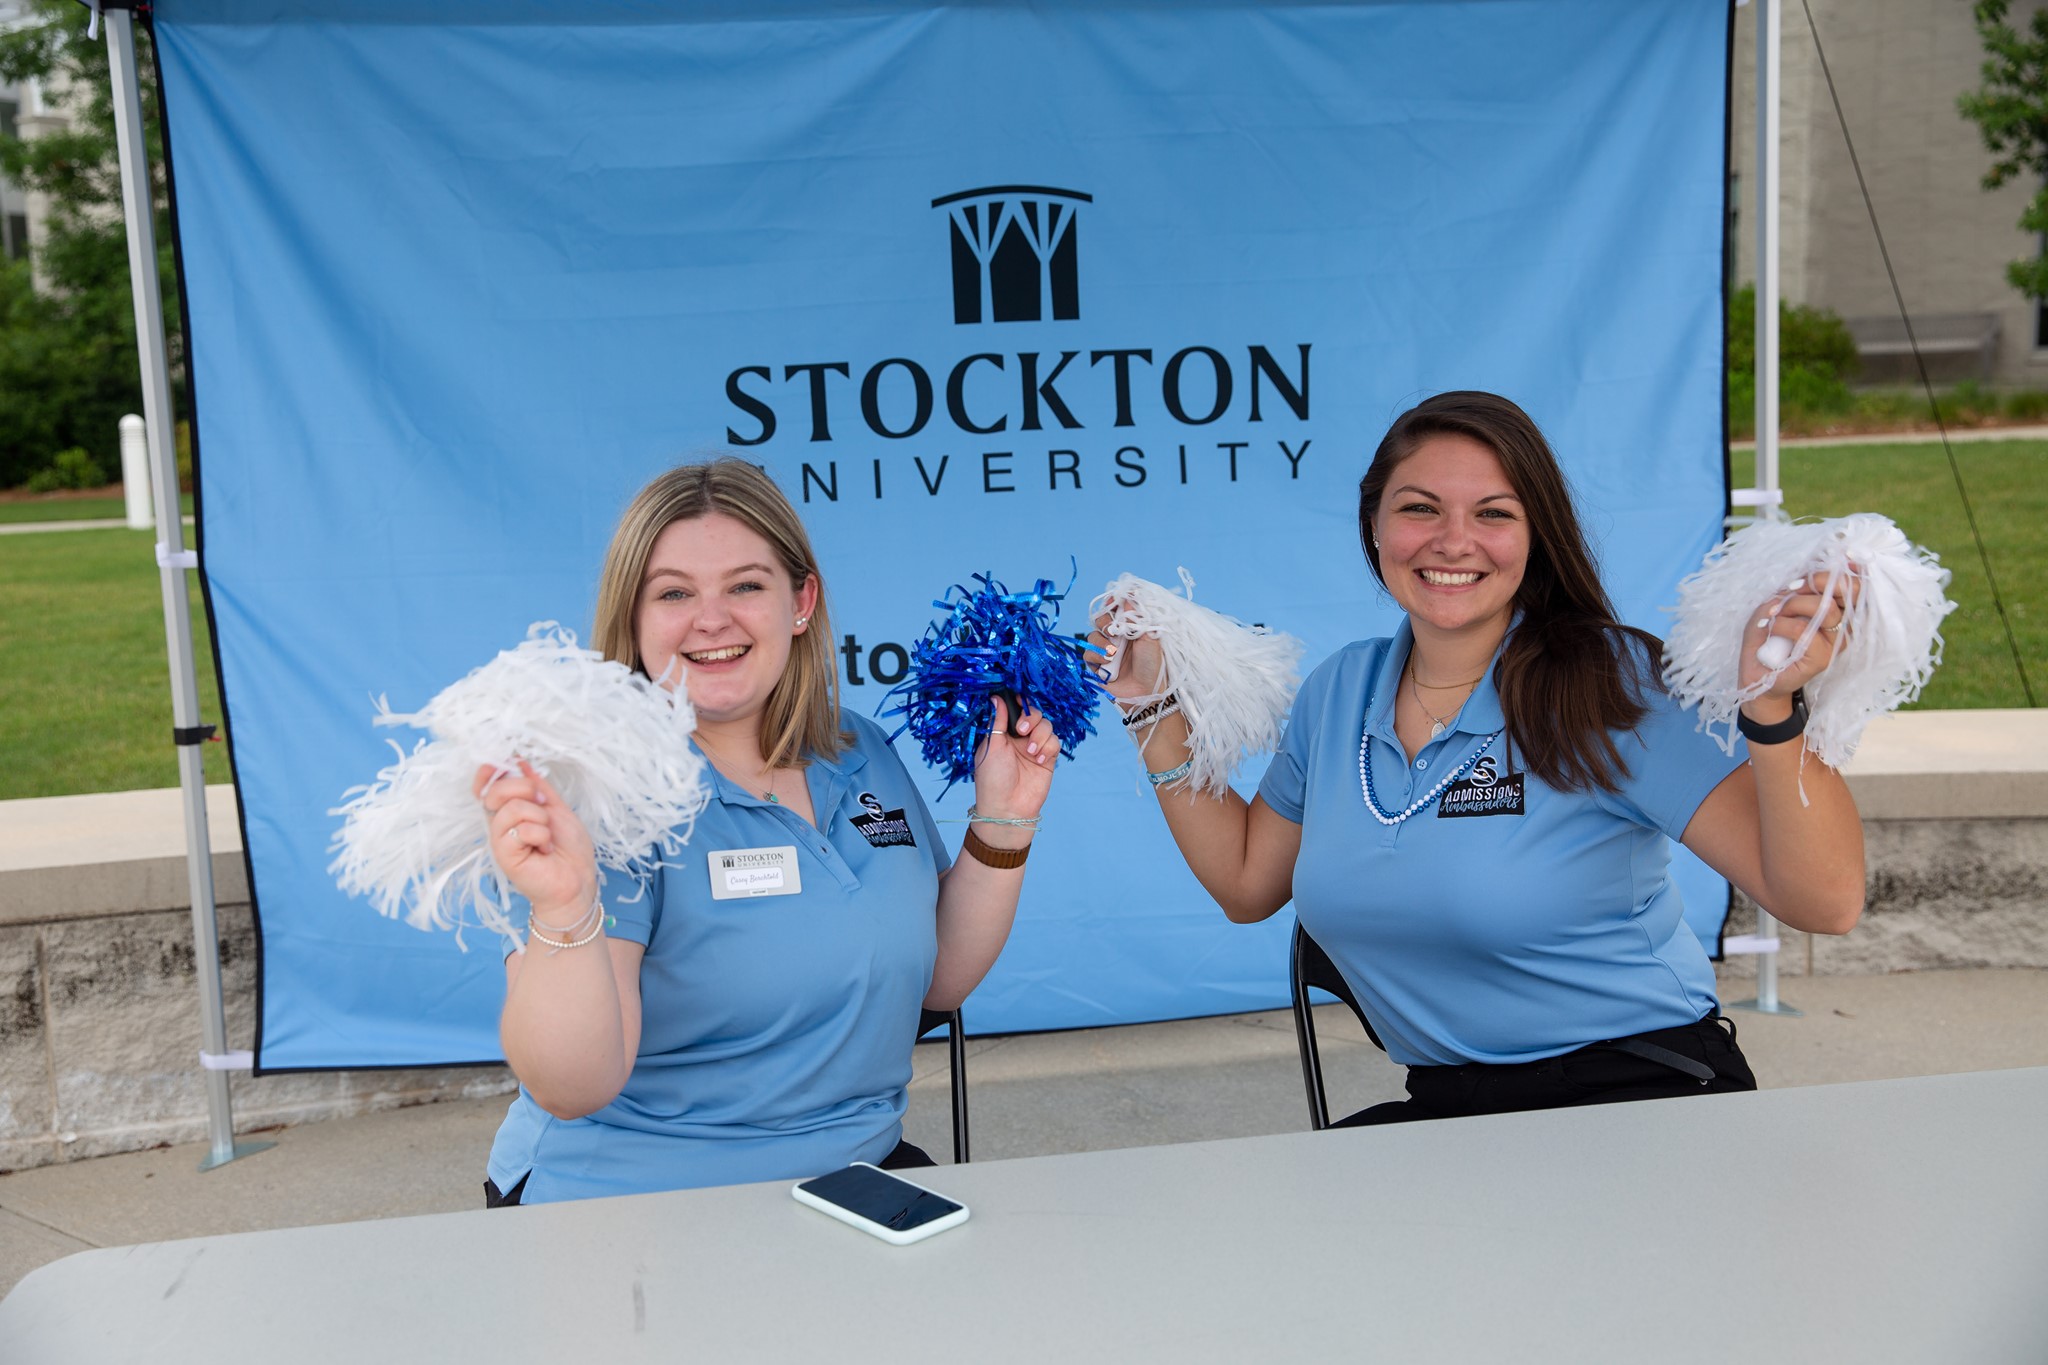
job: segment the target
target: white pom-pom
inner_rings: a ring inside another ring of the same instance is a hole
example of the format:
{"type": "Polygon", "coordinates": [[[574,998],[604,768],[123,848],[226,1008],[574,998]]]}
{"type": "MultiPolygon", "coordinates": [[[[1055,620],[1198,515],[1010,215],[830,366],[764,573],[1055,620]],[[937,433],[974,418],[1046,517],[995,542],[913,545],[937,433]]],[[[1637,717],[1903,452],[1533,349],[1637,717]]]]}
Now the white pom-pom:
{"type": "Polygon", "coordinates": [[[573,634],[548,621],[531,626],[527,640],[445,689],[415,714],[397,714],[379,697],[374,725],[405,725],[430,732],[409,754],[393,742],[400,758],[329,814],[344,816],[329,870],[346,893],[366,895],[378,911],[424,929],[462,927],[464,907],[473,907],[482,926],[518,940],[506,909],[506,885],[489,850],[487,817],[471,786],[479,766],[511,771],[522,758],[548,778],[589,831],[599,864],[638,876],[661,856],[676,853],[708,797],[703,761],[688,743],[696,718],[686,697],[577,645],[573,634]]]}
{"type": "Polygon", "coordinates": [[[1125,573],[1091,603],[1090,616],[1108,615],[1103,634],[1121,640],[1154,635],[1160,642],[1163,662],[1159,677],[1147,680],[1151,695],[1126,703],[1133,706],[1173,693],[1189,728],[1190,768],[1184,781],[1192,790],[1221,795],[1238,763],[1246,756],[1270,752],[1278,746],[1282,723],[1300,683],[1299,664],[1305,646],[1297,637],[1245,624],[1192,601],[1194,580],[1182,567],[1180,594],[1125,573]]]}
{"type": "Polygon", "coordinates": [[[1790,591],[1840,592],[1846,604],[1832,662],[1804,686],[1809,718],[1804,734],[1806,748],[1837,769],[1850,760],[1870,719],[1916,698],[1941,660],[1940,622],[1955,606],[1945,595],[1950,576],[1931,552],[1911,544],[1895,524],[1879,514],[1863,514],[1801,523],[1760,522],[1735,533],[1709,553],[1702,568],[1680,583],[1675,625],[1665,645],[1665,679],[1673,694],[1684,706],[1698,705],[1701,724],[1732,752],[1737,707],[1771,688],[1779,672],[1805,654],[1820,626],[1812,620],[1796,640],[1775,635],[1758,648],[1757,659],[1769,672],[1746,688],[1740,686],[1741,642],[1758,609],[1790,591]]]}

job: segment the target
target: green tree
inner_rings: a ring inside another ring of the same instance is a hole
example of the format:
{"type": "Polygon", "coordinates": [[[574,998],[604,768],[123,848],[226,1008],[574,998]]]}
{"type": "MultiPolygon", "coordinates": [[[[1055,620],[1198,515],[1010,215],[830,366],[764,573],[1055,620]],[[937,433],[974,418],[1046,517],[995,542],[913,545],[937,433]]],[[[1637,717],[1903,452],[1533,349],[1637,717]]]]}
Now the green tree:
{"type": "MultiPolygon", "coordinates": [[[[118,419],[142,405],[106,43],[87,38],[85,12],[72,0],[30,0],[27,24],[0,35],[0,77],[19,83],[33,78],[60,95],[70,128],[32,141],[0,136],[0,170],[17,184],[49,195],[52,209],[37,263],[48,288],[37,293],[24,262],[0,262],[0,487],[19,485],[65,450],[82,447],[105,469],[119,469],[118,419]]],[[[175,384],[182,364],[160,142],[152,117],[146,117],[149,159],[154,176],[160,269],[175,384]]],[[[137,28],[146,115],[154,114],[153,69],[146,32],[137,28]]]]}
{"type": "MultiPolygon", "coordinates": [[[[2037,187],[2018,223],[2028,233],[2048,233],[2048,119],[2048,9],[2031,14],[2025,34],[2008,22],[2009,0],[1980,0],[1973,6],[1974,22],[1986,52],[1980,88],[1959,97],[1958,106],[1963,117],[1977,124],[1987,149],[1996,157],[1981,184],[1994,190],[2019,177],[2037,187]]],[[[2048,257],[2039,253],[2007,264],[2007,278],[2023,295],[2035,299],[2048,298],[2048,257]]]]}

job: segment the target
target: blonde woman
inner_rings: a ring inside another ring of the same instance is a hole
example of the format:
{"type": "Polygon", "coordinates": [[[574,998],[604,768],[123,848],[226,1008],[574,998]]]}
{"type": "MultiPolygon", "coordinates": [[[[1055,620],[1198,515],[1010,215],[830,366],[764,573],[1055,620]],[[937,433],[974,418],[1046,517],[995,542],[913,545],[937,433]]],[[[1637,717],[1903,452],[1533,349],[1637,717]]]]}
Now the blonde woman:
{"type": "Polygon", "coordinates": [[[587,833],[546,782],[533,773],[477,781],[500,865],[532,908],[527,948],[509,957],[500,1040],[521,1088],[490,1152],[487,1202],[493,1206],[813,1175],[859,1159],[893,1167],[931,1163],[901,1132],[920,1008],[953,1009],[990,970],[1010,930],[1034,830],[1060,749],[1050,727],[1033,711],[1008,736],[1000,719],[975,769],[975,814],[953,863],[911,778],[874,721],[840,709],[824,584],[799,516],[765,473],[738,458],[672,469],[639,492],[613,536],[598,594],[595,646],[653,678],[680,678],[698,716],[694,742],[710,765],[712,796],[685,849],[643,888],[597,871],[587,833]]]}

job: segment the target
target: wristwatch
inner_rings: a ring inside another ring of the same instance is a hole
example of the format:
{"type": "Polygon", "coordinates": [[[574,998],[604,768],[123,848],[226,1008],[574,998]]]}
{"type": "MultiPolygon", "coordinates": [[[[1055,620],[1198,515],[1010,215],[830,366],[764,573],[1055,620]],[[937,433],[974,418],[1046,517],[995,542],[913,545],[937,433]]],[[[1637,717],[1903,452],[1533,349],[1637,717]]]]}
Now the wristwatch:
{"type": "Polygon", "coordinates": [[[1799,737],[1807,725],[1808,713],[1802,689],[1795,690],[1791,697],[1792,709],[1790,715],[1783,721],[1767,725],[1754,721],[1738,707],[1736,717],[1737,728],[1751,744],[1773,745],[1786,742],[1799,737]]]}

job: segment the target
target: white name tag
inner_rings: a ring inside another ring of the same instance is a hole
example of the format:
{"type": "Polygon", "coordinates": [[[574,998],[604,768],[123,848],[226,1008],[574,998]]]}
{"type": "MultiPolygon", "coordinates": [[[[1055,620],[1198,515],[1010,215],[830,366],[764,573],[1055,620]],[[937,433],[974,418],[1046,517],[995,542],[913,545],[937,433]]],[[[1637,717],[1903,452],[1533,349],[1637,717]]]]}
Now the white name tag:
{"type": "Polygon", "coordinates": [[[712,851],[707,858],[711,893],[715,899],[726,899],[798,894],[801,888],[796,846],[712,851]]]}

